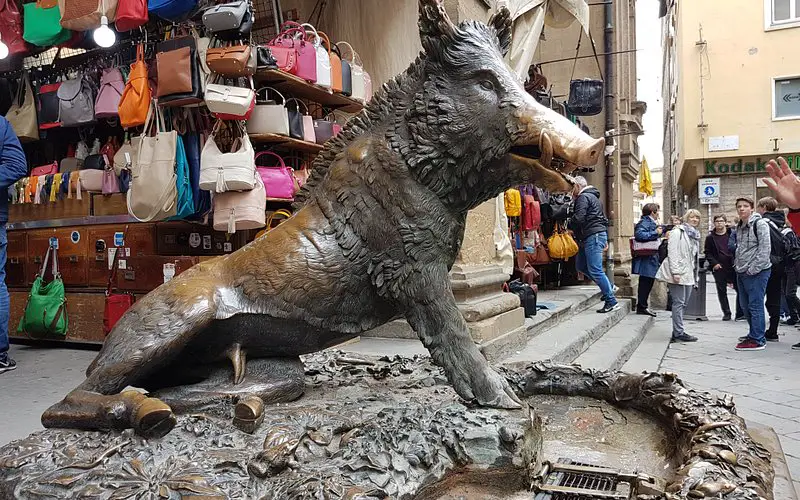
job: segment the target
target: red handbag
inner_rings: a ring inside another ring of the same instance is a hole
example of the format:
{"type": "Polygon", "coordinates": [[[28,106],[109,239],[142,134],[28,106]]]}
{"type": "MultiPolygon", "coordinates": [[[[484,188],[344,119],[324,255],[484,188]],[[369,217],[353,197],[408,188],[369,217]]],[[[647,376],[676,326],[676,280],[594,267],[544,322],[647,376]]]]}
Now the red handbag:
{"type": "MultiPolygon", "coordinates": [[[[116,271],[120,254],[123,250],[123,247],[117,247],[115,253],[110,272],[106,292],[103,319],[103,330],[105,335],[109,334],[119,320],[135,301],[134,295],[127,293],[113,293],[115,283],[116,271]]],[[[123,245],[124,243],[124,236],[127,232],[128,227],[123,234],[123,245]]]]}
{"type": "Polygon", "coordinates": [[[0,26],[0,37],[7,46],[9,51],[9,56],[26,55],[29,51],[29,47],[23,38],[23,27],[22,18],[18,8],[16,0],[0,0],[0,19],[4,19],[0,26]]]}
{"type": "Polygon", "coordinates": [[[36,177],[44,175],[50,175],[58,173],[59,168],[58,165],[59,165],[57,161],[54,161],[53,163],[41,166],[35,167],[32,169],[31,174],[32,177],[36,177]]]}
{"type": "Polygon", "coordinates": [[[147,0],[126,0],[118,3],[114,24],[117,32],[129,31],[147,23],[149,19],[147,0]]]}

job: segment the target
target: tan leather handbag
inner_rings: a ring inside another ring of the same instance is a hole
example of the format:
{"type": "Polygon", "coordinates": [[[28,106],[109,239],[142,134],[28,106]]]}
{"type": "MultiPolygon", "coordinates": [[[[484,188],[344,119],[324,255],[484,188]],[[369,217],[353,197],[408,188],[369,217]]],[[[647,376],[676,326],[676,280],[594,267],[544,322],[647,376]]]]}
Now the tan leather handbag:
{"type": "Polygon", "coordinates": [[[141,222],[166,219],[177,214],[177,177],[175,169],[177,149],[177,132],[173,130],[166,133],[163,117],[155,101],[149,108],[140,142],[137,161],[132,168],[130,185],[127,195],[128,213],[141,222]],[[155,136],[147,136],[154,117],[157,124],[155,136]]]}
{"type": "Polygon", "coordinates": [[[248,76],[252,74],[250,65],[251,47],[248,45],[236,45],[234,46],[209,48],[206,53],[206,63],[212,72],[225,76],[232,77],[248,76]]]}
{"type": "Polygon", "coordinates": [[[340,57],[337,51],[335,51],[327,35],[323,31],[318,31],[317,33],[326,45],[330,58],[331,82],[331,91],[341,93],[343,88],[342,81],[342,65],[340,57]]]}
{"type": "Polygon", "coordinates": [[[181,47],[174,50],[156,53],[156,61],[158,72],[157,97],[168,96],[166,95],[188,93],[193,91],[191,58],[192,54],[190,47],[181,47]]]}
{"type": "Polygon", "coordinates": [[[21,82],[13,102],[6,115],[6,117],[21,142],[31,142],[39,139],[36,106],[33,93],[27,72],[25,73],[21,82]]]}
{"type": "Polygon", "coordinates": [[[143,45],[139,45],[137,49],[137,59],[131,66],[129,77],[120,100],[118,111],[121,125],[124,128],[139,126],[144,124],[150,107],[151,97],[151,92],[148,79],[147,67],[144,61],[143,45]]]}
{"type": "Polygon", "coordinates": [[[66,29],[77,31],[88,31],[97,28],[101,25],[101,17],[106,16],[111,24],[115,19],[118,0],[58,0],[58,4],[61,15],[61,26],[66,29]]]}

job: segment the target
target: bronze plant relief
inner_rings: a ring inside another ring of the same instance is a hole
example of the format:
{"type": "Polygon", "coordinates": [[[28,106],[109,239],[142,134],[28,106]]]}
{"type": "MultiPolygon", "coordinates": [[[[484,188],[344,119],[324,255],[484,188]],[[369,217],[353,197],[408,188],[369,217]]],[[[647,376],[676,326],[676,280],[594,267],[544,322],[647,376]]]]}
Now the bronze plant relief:
{"type": "MultiPolygon", "coordinates": [[[[452,293],[448,275],[462,241],[467,211],[515,184],[534,182],[553,190],[569,190],[568,168],[561,172],[554,165],[595,165],[604,152],[604,140],[591,138],[565,118],[535,102],[503,60],[511,41],[511,18],[504,7],[486,24],[470,21],[454,25],[438,0],[419,0],[419,31],[424,50],[403,74],[386,83],[367,106],[316,158],[310,179],[297,198],[295,216],[237,252],[200,264],[156,289],[134,305],[117,324],[87,372],[86,380],[41,416],[44,426],[94,430],[131,428],[144,437],[162,437],[176,425],[175,410],[259,397],[266,403],[296,400],[303,392],[303,368],[297,356],[330,347],[400,316],[406,318],[458,394],[465,400],[497,408],[519,408],[519,400],[508,384],[487,362],[473,342],[452,293]],[[157,397],[124,390],[127,386],[142,387],[157,397]]],[[[259,405],[236,409],[244,419],[258,420],[259,405]]]]}

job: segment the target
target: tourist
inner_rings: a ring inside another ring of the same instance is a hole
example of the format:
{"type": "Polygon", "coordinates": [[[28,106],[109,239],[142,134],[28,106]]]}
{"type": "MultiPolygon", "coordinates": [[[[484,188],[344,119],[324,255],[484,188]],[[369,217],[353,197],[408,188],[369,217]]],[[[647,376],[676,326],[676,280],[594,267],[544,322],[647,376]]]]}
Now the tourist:
{"type": "Polygon", "coordinates": [[[785,213],[777,209],[777,200],[772,197],[763,197],[757,203],[756,210],[769,227],[771,271],[766,290],[766,306],[769,317],[769,324],[765,334],[766,341],[778,342],[778,329],[781,319],[781,305],[785,287],[784,279],[785,275],[785,255],[782,231],[785,227],[785,213]]]}
{"type": "Polygon", "coordinates": [[[789,318],[785,323],[789,325],[795,325],[800,323],[800,299],[797,295],[798,283],[798,278],[800,278],[800,242],[792,224],[787,215],[786,228],[782,231],[786,248],[784,287],[784,300],[787,304],[789,314],[789,318]]]}
{"type": "Polygon", "coordinates": [[[737,272],[739,299],[749,325],[749,331],[747,337],[742,337],[735,350],[749,351],[754,350],[763,350],[765,346],[765,326],[764,299],[771,271],[770,253],[771,249],[769,225],[763,221],[761,215],[754,211],[754,201],[750,198],[741,197],[736,200],[736,207],[740,220],[736,228],[736,250],[734,258],[734,267],[737,272]]]}
{"type": "Polygon", "coordinates": [[[601,290],[604,303],[603,307],[596,312],[600,313],[606,313],[620,309],[611,284],[603,269],[603,253],[607,246],[608,240],[607,230],[608,222],[600,202],[600,193],[594,186],[588,185],[586,179],[580,175],[574,178],[575,185],[573,190],[574,202],[570,224],[570,228],[574,233],[579,249],[576,259],[577,270],[583,274],[590,277],[601,290]]]}
{"type": "Polygon", "coordinates": [[[729,244],[731,239],[732,230],[727,227],[727,218],[723,213],[714,217],[714,229],[710,231],[705,240],[704,252],[708,267],[714,277],[718,298],[723,315],[722,321],[731,321],[731,310],[727,294],[728,284],[732,284],[737,293],[737,297],[735,305],[736,319],[743,318],[744,314],[738,300],[738,288],[735,270],[733,266],[734,256],[729,244]]]}
{"type": "MultiPolygon", "coordinates": [[[[656,313],[649,309],[649,298],[659,266],[659,257],[656,253],[651,255],[634,257],[632,263],[632,273],[639,275],[637,299],[637,314],[656,317],[656,313]]],[[[635,240],[640,242],[657,241],[663,233],[663,228],[657,224],[659,205],[654,203],[648,203],[643,206],[641,220],[635,225],[634,236],[635,240]]]]}
{"type": "MultiPolygon", "coordinates": [[[[8,220],[8,197],[4,194],[0,199],[0,373],[16,369],[16,362],[8,356],[9,344],[8,329],[10,310],[10,299],[8,290],[5,283],[7,250],[8,241],[7,237],[6,224],[8,220]]],[[[9,187],[25,176],[27,172],[27,162],[19,141],[11,125],[4,117],[0,117],[0,192],[7,193],[9,187]]]]}
{"type": "Polygon", "coordinates": [[[699,210],[691,209],[686,212],[684,218],[686,222],[675,226],[670,232],[667,258],[663,261],[657,272],[656,279],[667,283],[672,299],[672,342],[697,342],[697,337],[690,335],[685,332],[683,321],[684,313],[692,293],[699,283],[699,257],[700,237],[699,228],[701,216],[699,210]]]}

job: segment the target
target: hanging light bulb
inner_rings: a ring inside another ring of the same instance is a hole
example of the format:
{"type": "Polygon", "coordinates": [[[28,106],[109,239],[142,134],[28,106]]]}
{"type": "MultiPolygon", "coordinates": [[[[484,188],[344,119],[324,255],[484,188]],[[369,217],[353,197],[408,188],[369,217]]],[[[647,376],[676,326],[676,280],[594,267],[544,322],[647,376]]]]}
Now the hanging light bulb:
{"type": "Polygon", "coordinates": [[[113,46],[116,41],[116,34],[108,26],[108,19],[104,14],[101,18],[101,26],[96,29],[93,33],[93,39],[98,46],[105,48],[113,46]]]}
{"type": "Polygon", "coordinates": [[[2,60],[9,56],[9,49],[7,45],[0,38],[0,60],[2,60]]]}

